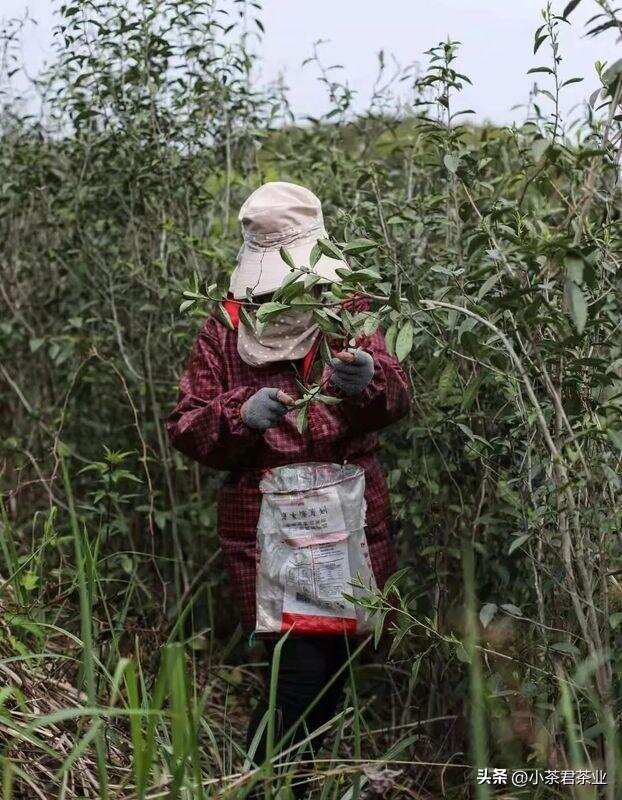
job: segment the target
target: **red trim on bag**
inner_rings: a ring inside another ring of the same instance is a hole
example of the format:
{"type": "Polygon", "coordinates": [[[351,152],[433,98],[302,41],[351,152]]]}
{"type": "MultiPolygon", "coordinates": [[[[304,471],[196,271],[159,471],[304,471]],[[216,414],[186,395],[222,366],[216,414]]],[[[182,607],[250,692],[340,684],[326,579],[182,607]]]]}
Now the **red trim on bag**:
{"type": "Polygon", "coordinates": [[[357,629],[357,619],[332,617],[317,615],[297,614],[289,612],[282,612],[281,633],[293,628],[297,633],[320,634],[329,634],[342,633],[355,634],[357,629]]]}

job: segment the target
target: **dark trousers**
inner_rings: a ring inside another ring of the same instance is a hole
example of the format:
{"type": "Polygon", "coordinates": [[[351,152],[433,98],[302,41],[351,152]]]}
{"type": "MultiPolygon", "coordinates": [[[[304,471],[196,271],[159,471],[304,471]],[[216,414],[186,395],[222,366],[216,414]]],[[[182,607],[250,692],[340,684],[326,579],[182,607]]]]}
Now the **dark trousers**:
{"type": "MultiPolygon", "coordinates": [[[[343,695],[344,682],[349,678],[349,669],[347,665],[304,719],[304,723],[297,722],[307,708],[356,648],[356,641],[337,636],[290,636],[284,643],[281,653],[276,702],[276,727],[275,744],[297,723],[295,735],[283,746],[287,748],[305,738],[310,733],[334,716],[343,695]]],[[[247,737],[247,750],[268,706],[268,692],[271,662],[276,642],[266,642],[269,664],[264,695],[257,707],[250,722],[247,737]]],[[[256,750],[254,758],[255,763],[260,764],[265,760],[266,737],[265,732],[256,750]]],[[[315,753],[321,745],[325,734],[320,734],[308,743],[315,753]]],[[[295,797],[304,797],[306,788],[302,785],[294,788],[295,797]]],[[[252,797],[262,797],[262,791],[258,789],[252,797]]]]}

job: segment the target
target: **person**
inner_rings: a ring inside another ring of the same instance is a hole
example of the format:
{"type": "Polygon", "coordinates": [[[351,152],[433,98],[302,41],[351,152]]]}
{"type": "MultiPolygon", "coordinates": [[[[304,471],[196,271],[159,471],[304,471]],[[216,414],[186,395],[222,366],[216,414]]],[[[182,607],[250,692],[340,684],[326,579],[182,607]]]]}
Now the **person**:
{"type": "MultiPolygon", "coordinates": [[[[258,333],[240,322],[239,313],[250,292],[255,303],[267,300],[291,272],[279,253],[284,246],[296,264],[307,265],[316,240],[326,237],[320,201],[309,189],[286,182],[269,182],[256,189],[244,203],[239,214],[244,240],[230,282],[229,300],[225,304],[233,329],[213,315],[202,326],[181,381],[178,403],[166,422],[172,446],[204,465],[229,472],[217,494],[218,531],[225,563],[245,631],[254,631],[256,602],[256,531],[261,505],[260,480],[265,469],[301,462],[348,463],[362,467],[365,473],[366,535],[375,581],[380,588],[396,567],[388,489],[377,457],[378,431],[405,416],[410,404],[408,381],[397,359],[388,353],[380,331],[357,342],[355,350],[332,347],[333,359],[325,368],[315,356],[323,334],[314,323],[312,311],[287,309],[258,333]],[[300,393],[300,384],[313,380],[313,370],[322,369],[322,393],[340,398],[340,404],[312,403],[309,407],[307,428],[300,432],[292,405],[300,393]]],[[[341,670],[355,646],[345,635],[297,635],[294,628],[282,646],[277,688],[277,705],[281,734],[289,731],[328,682],[335,678],[305,719],[307,732],[320,726],[336,713],[348,669],[341,670]]],[[[347,265],[323,255],[313,269],[323,282],[339,282],[336,270],[347,265]]],[[[268,705],[265,696],[250,721],[247,747],[251,742],[268,705]]],[[[265,737],[258,744],[254,761],[260,764],[265,753],[265,737]]],[[[269,657],[274,652],[275,638],[266,640],[269,657]]],[[[300,724],[293,741],[307,735],[300,724]]],[[[314,748],[320,745],[322,736],[313,739],[314,748]]],[[[303,797],[304,789],[298,788],[296,796],[303,797]]]]}

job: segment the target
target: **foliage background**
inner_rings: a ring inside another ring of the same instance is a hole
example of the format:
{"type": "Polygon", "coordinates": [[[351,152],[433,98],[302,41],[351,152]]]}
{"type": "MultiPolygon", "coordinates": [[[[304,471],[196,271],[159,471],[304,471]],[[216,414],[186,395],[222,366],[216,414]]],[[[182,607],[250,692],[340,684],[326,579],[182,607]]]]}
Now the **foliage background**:
{"type": "MultiPolygon", "coordinates": [[[[336,724],[334,760],[308,765],[324,797],[429,797],[503,794],[504,788],[476,786],[468,766],[607,769],[608,787],[567,789],[578,797],[617,796],[620,749],[620,455],[619,114],[621,64],[597,65],[603,88],[579,120],[559,119],[559,97],[572,75],[562,75],[559,34],[579,2],[544,10],[533,44],[541,60],[524,124],[510,128],[472,127],[460,102],[459,47],[448,40],[429,51],[427,69],[391,77],[380,59],[378,90],[364,115],[350,113],[351,93],[316,48],[311,61],[332,102],[331,112],[303,127],[294,126],[280,86],[257,89],[252,82],[253,39],[262,29],[259,3],[188,0],[143,0],[135,4],[90,1],[63,5],[59,59],[36,84],[43,102],[40,115],[17,114],[11,84],[18,62],[19,22],[4,29],[1,64],[4,104],[0,120],[1,351],[3,611],[0,666],[6,683],[1,691],[4,797],[176,797],[243,796],[250,785],[241,748],[245,721],[258,692],[260,651],[241,640],[230,606],[215,533],[213,493],[218,478],[170,451],[162,423],[174,400],[177,380],[206,309],[197,304],[184,316],[178,306],[195,272],[203,286],[225,281],[239,248],[237,210],[249,192],[268,179],[307,184],[320,198],[333,240],[372,239],[378,247],[357,260],[382,276],[364,289],[393,298],[378,309],[391,346],[397,347],[414,384],[413,416],[383,439],[404,574],[376,605],[400,608],[390,661],[370,657],[355,668],[346,711],[336,724]],[[410,103],[397,109],[396,85],[409,90],[410,103]]],[[[597,0],[589,36],[621,25],[607,0],[597,0]]],[[[542,784],[506,796],[559,797],[559,789],[542,784]]]]}

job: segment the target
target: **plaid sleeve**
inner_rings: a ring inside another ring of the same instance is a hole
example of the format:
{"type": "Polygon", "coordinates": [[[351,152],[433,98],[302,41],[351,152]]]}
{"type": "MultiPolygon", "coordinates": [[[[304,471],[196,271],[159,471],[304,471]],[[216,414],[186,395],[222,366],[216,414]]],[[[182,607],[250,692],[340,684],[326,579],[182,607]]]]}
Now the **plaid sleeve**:
{"type": "Polygon", "coordinates": [[[252,387],[240,386],[228,390],[223,384],[223,356],[219,340],[212,333],[207,324],[197,337],[187,368],[181,377],[178,403],[166,422],[167,432],[174,447],[195,460],[218,469],[230,469],[237,464],[241,455],[254,447],[262,438],[262,434],[247,427],[242,420],[240,413],[241,405],[256,391],[252,387]]]}

